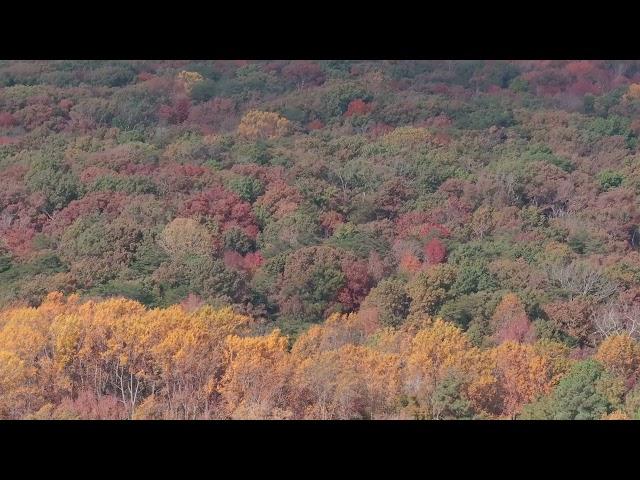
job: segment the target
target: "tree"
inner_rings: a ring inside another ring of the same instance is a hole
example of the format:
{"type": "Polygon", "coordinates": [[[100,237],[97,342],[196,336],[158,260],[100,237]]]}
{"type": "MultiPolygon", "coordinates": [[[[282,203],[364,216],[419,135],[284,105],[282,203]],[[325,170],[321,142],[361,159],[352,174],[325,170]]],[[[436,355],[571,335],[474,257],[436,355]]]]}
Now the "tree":
{"type": "Polygon", "coordinates": [[[468,400],[471,409],[475,412],[484,411],[490,403],[490,399],[494,396],[495,382],[491,369],[491,359],[483,352],[472,346],[465,334],[454,325],[439,318],[417,332],[411,341],[404,370],[404,391],[418,402],[418,411],[413,414],[418,417],[437,418],[443,414],[442,396],[450,389],[456,390],[457,402],[464,406],[468,400]]]}
{"type": "Polygon", "coordinates": [[[494,312],[492,319],[492,323],[495,330],[495,338],[498,343],[506,341],[513,341],[521,343],[531,339],[533,334],[532,327],[523,305],[518,296],[512,293],[509,293],[504,296],[494,312]]]}
{"type": "Polygon", "coordinates": [[[532,345],[535,352],[542,357],[545,358],[551,369],[552,378],[551,383],[554,386],[567,374],[574,362],[570,357],[571,349],[565,344],[554,340],[546,339],[540,339],[532,345]]]}
{"type": "Polygon", "coordinates": [[[623,183],[624,179],[623,175],[618,172],[610,171],[606,170],[606,171],[601,172],[598,176],[601,187],[605,191],[618,187],[623,183]]]}
{"type": "Polygon", "coordinates": [[[543,306],[544,310],[554,324],[561,330],[574,337],[583,344],[587,343],[592,330],[590,319],[593,309],[593,304],[586,298],[578,297],[568,301],[558,301],[543,306]]]}
{"type": "Polygon", "coordinates": [[[23,413],[27,403],[30,392],[28,385],[29,378],[33,376],[35,372],[16,354],[10,351],[0,350],[0,418],[19,418],[23,413]]]}
{"type": "Polygon", "coordinates": [[[264,193],[264,185],[259,179],[246,176],[241,176],[231,180],[229,186],[231,190],[239,195],[241,199],[252,204],[261,195],[264,193]]]}
{"type": "Polygon", "coordinates": [[[268,214],[278,219],[295,211],[303,199],[298,189],[288,184],[281,180],[278,180],[271,183],[267,188],[264,194],[258,198],[256,204],[260,207],[265,209],[268,214]]]}
{"type": "Polygon", "coordinates": [[[596,420],[613,411],[614,407],[603,389],[608,379],[603,366],[595,360],[588,360],[577,363],[566,377],[562,379],[550,396],[542,398],[524,410],[522,418],[552,419],[559,420],[596,420]]]}
{"type": "Polygon", "coordinates": [[[253,140],[262,139],[278,138],[287,135],[291,129],[291,123],[284,117],[276,113],[255,110],[251,110],[243,116],[238,127],[238,133],[242,136],[253,140]]]}
{"type": "Polygon", "coordinates": [[[191,255],[195,255],[206,256],[211,254],[214,246],[213,241],[213,237],[208,230],[193,219],[185,218],[176,218],[166,225],[162,232],[160,239],[161,246],[166,250],[169,255],[176,258],[191,255]]]}
{"type": "Polygon", "coordinates": [[[421,261],[414,255],[408,252],[406,252],[400,257],[400,261],[398,267],[399,271],[406,275],[413,276],[422,269],[423,265],[421,261]]]}
{"type": "Polygon", "coordinates": [[[612,336],[623,334],[627,334],[636,339],[640,333],[640,305],[632,302],[610,302],[593,312],[591,317],[593,324],[599,335],[605,338],[612,336]]]}
{"type": "Polygon", "coordinates": [[[605,277],[600,271],[584,263],[573,262],[568,265],[556,265],[550,269],[549,274],[550,280],[569,294],[571,299],[581,296],[584,297],[589,295],[599,302],[607,299],[616,292],[618,285],[605,277]]]}
{"type": "Polygon", "coordinates": [[[123,420],[127,419],[127,411],[114,395],[103,395],[99,396],[90,390],[83,390],[78,394],[76,398],[66,397],[55,408],[51,409],[52,404],[47,404],[31,417],[35,419],[78,420],[123,420]]]}
{"type": "Polygon", "coordinates": [[[464,390],[465,382],[464,378],[459,374],[451,373],[444,378],[435,388],[432,401],[434,415],[434,419],[471,419],[473,416],[473,411],[471,403],[467,397],[464,390]]]}
{"type": "Polygon", "coordinates": [[[245,335],[252,320],[248,317],[237,314],[230,308],[214,309],[208,305],[190,312],[175,307],[153,314],[153,328],[150,332],[158,338],[151,338],[151,351],[156,367],[160,372],[160,384],[154,396],[154,402],[164,405],[165,414],[170,418],[214,418],[223,415],[219,410],[216,399],[218,393],[216,389],[225,371],[226,359],[226,346],[225,339],[230,335],[245,335]]]}
{"type": "Polygon", "coordinates": [[[350,256],[345,256],[341,263],[341,268],[344,273],[345,279],[345,285],[339,292],[337,298],[345,310],[352,311],[356,310],[367,295],[374,284],[374,280],[369,273],[368,264],[365,260],[358,260],[350,256]]]}
{"type": "Polygon", "coordinates": [[[213,187],[196,194],[186,200],[182,209],[182,216],[199,219],[205,222],[210,221],[216,222],[221,233],[231,228],[241,228],[249,237],[254,238],[257,234],[258,230],[252,210],[251,205],[247,202],[243,201],[237,194],[217,185],[213,187]]]}
{"type": "Polygon", "coordinates": [[[27,184],[32,191],[38,191],[43,193],[47,199],[45,209],[49,214],[64,207],[79,196],[81,189],[75,176],[67,165],[56,159],[41,154],[31,163],[31,168],[26,177],[27,184]]]}
{"type": "Polygon", "coordinates": [[[300,359],[293,376],[292,382],[298,414],[301,418],[314,419],[367,419],[384,418],[393,414],[400,385],[399,367],[397,355],[381,353],[361,346],[345,345],[335,350],[328,350],[300,359]]]}
{"type": "Polygon", "coordinates": [[[626,334],[619,334],[605,339],[599,346],[594,358],[603,364],[607,370],[613,374],[622,378],[626,381],[636,381],[640,372],[640,344],[634,339],[626,334]]]}
{"type": "Polygon", "coordinates": [[[506,341],[497,347],[494,352],[495,358],[495,376],[497,380],[499,407],[500,413],[514,419],[524,405],[550,392],[552,385],[552,370],[548,361],[537,353],[532,346],[520,344],[512,341],[506,341]]]}
{"type": "Polygon", "coordinates": [[[443,264],[445,265],[434,265],[421,272],[411,281],[407,287],[407,291],[411,299],[411,312],[415,315],[425,314],[430,315],[436,313],[437,309],[448,299],[448,292],[456,278],[456,270],[454,266],[443,264]]]}
{"type": "Polygon", "coordinates": [[[315,324],[296,338],[291,350],[293,356],[302,359],[313,355],[321,351],[336,350],[345,345],[364,345],[369,337],[378,330],[381,325],[364,310],[357,313],[342,314],[338,313],[331,314],[322,324],[315,324]]]}
{"type": "Polygon", "coordinates": [[[326,92],[323,96],[322,100],[324,117],[327,118],[335,117],[342,115],[346,112],[351,101],[358,99],[365,101],[371,100],[371,95],[362,87],[354,83],[347,83],[337,85],[326,92]]]}
{"type": "Polygon", "coordinates": [[[225,359],[227,363],[225,374],[221,380],[219,388],[225,403],[225,408],[231,418],[270,418],[281,416],[287,417],[291,414],[287,411],[286,392],[286,387],[289,375],[289,365],[287,353],[288,340],[277,329],[265,337],[243,338],[236,336],[231,336],[226,339],[225,359]]]}
{"type": "Polygon", "coordinates": [[[200,73],[196,72],[188,71],[181,71],[177,76],[178,81],[182,84],[182,86],[187,93],[191,93],[191,92],[195,86],[204,81],[204,77],[200,73]]]}
{"type": "Polygon", "coordinates": [[[347,109],[344,113],[344,117],[349,117],[365,115],[372,111],[372,105],[368,104],[361,99],[358,98],[351,101],[348,105],[347,109]]]}
{"type": "Polygon", "coordinates": [[[438,238],[434,238],[425,245],[424,250],[427,260],[430,265],[441,263],[445,261],[447,253],[446,248],[442,242],[438,238]]]}
{"type": "Polygon", "coordinates": [[[303,88],[306,86],[310,86],[321,85],[326,79],[321,67],[317,63],[309,61],[292,61],[281,70],[284,77],[294,82],[298,88],[303,88]]]}
{"type": "Polygon", "coordinates": [[[411,299],[406,290],[406,284],[398,279],[384,279],[378,283],[376,287],[371,290],[362,305],[362,309],[374,309],[379,320],[382,325],[391,326],[397,326],[401,324],[408,315],[411,299]]]}
{"type": "Polygon", "coordinates": [[[190,96],[195,101],[208,100],[191,107],[188,112],[187,124],[196,125],[206,134],[220,132],[229,132],[234,128],[238,121],[237,119],[238,115],[236,111],[237,105],[235,100],[228,98],[219,97],[211,98],[216,89],[215,83],[209,81],[205,81],[199,84],[196,84],[190,96]]]}
{"type": "Polygon", "coordinates": [[[640,99],[640,84],[634,83],[629,85],[628,90],[626,96],[632,99],[640,99]]]}
{"type": "Polygon", "coordinates": [[[333,309],[337,307],[337,296],[345,285],[346,277],[341,264],[342,256],[340,251],[326,246],[302,248],[287,256],[275,296],[283,315],[295,316],[305,321],[312,322],[318,322],[333,309]]]}
{"type": "Polygon", "coordinates": [[[179,124],[184,122],[188,118],[190,109],[190,102],[188,98],[183,97],[174,99],[171,105],[161,105],[158,112],[158,117],[163,120],[171,124],[179,124]]]}

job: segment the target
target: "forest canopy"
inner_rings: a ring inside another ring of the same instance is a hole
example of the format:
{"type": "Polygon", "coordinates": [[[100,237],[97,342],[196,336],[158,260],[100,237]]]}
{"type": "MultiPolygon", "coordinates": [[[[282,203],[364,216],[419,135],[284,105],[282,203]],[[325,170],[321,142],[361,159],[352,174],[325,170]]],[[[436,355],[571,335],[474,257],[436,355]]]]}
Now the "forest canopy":
{"type": "Polygon", "coordinates": [[[0,418],[495,418],[586,419],[640,418],[640,208],[640,61],[0,61],[0,418]]]}

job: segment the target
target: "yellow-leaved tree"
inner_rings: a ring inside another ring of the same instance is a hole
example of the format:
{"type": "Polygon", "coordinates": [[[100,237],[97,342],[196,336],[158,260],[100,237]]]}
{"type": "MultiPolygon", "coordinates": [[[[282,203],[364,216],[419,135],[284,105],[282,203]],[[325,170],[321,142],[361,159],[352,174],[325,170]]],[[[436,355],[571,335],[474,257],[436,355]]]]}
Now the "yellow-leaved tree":
{"type": "Polygon", "coordinates": [[[180,258],[192,254],[204,256],[210,253],[213,248],[213,238],[210,232],[202,225],[195,220],[190,218],[176,218],[166,225],[161,234],[160,239],[160,244],[171,257],[180,258]]]}
{"type": "Polygon", "coordinates": [[[640,343],[626,333],[607,337],[600,345],[595,356],[609,371],[627,381],[636,380],[640,373],[640,343]]]}
{"type": "Polygon", "coordinates": [[[223,398],[225,410],[230,418],[248,419],[253,418],[288,418],[292,413],[288,410],[287,391],[287,384],[290,373],[290,364],[288,354],[288,339],[275,329],[269,335],[256,337],[242,337],[235,335],[227,336],[225,348],[225,372],[218,389],[223,398]]]}
{"type": "Polygon", "coordinates": [[[337,349],[319,351],[309,356],[295,356],[297,362],[292,381],[292,393],[291,402],[299,418],[312,419],[364,419],[387,418],[393,415],[401,386],[399,355],[384,353],[366,347],[350,344],[346,344],[337,349]]]}
{"type": "Polygon", "coordinates": [[[491,374],[490,365],[485,353],[472,346],[465,334],[455,325],[438,318],[430,326],[417,332],[413,339],[404,370],[405,380],[405,391],[417,401],[420,410],[415,415],[430,418],[438,417],[434,396],[445,380],[454,376],[459,383],[456,394],[462,400],[468,402],[470,407],[481,412],[489,402],[486,398],[492,396],[495,380],[491,374]]]}
{"type": "Polygon", "coordinates": [[[159,388],[154,393],[158,399],[163,400],[171,407],[166,416],[170,418],[208,418],[221,415],[216,409],[215,400],[217,393],[216,389],[225,370],[225,341],[228,336],[246,333],[251,320],[248,316],[238,314],[228,307],[216,310],[209,306],[205,306],[189,314],[179,307],[172,307],[170,311],[156,311],[154,325],[163,332],[150,346],[156,368],[159,373],[159,388]]]}
{"type": "Polygon", "coordinates": [[[497,413],[512,419],[518,414],[523,406],[546,394],[551,390],[554,380],[554,371],[548,359],[537,353],[533,346],[512,341],[506,341],[494,349],[492,353],[494,364],[494,375],[497,380],[497,413]]]}
{"type": "Polygon", "coordinates": [[[255,110],[250,110],[242,118],[238,127],[238,133],[242,136],[254,140],[274,138],[278,138],[287,135],[291,130],[292,126],[289,120],[275,112],[270,112],[255,110]]]}

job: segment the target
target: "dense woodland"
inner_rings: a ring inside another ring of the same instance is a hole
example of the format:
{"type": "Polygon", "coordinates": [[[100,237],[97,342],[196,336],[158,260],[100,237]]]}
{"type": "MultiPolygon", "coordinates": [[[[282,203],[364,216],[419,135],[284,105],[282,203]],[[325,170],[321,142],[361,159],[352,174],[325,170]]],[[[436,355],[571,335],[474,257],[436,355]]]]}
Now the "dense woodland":
{"type": "Polygon", "coordinates": [[[640,419],[640,61],[0,61],[0,418],[60,419],[640,419]]]}

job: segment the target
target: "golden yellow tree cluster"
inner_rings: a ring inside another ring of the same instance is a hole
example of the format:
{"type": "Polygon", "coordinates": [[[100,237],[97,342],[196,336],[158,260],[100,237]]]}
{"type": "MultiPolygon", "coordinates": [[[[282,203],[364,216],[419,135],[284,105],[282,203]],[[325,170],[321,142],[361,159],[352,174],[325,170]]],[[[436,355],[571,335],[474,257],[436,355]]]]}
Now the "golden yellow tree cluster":
{"type": "Polygon", "coordinates": [[[628,334],[619,334],[607,338],[601,343],[595,356],[605,367],[615,375],[619,376],[627,380],[636,380],[640,374],[640,343],[628,334]]]}
{"type": "MultiPolygon", "coordinates": [[[[260,418],[285,419],[474,418],[514,418],[524,405],[548,393],[571,366],[568,348],[549,340],[528,344],[508,340],[491,349],[474,346],[464,332],[450,322],[426,317],[395,328],[381,328],[374,317],[365,313],[333,314],[324,323],[313,326],[292,342],[278,330],[258,335],[255,321],[228,308],[214,309],[206,305],[192,312],[180,306],[149,309],[135,301],[118,298],[80,302],[79,297],[51,293],[39,308],[13,308],[0,312],[0,418],[130,418],[137,419],[260,418]]],[[[638,373],[638,346],[635,340],[621,336],[604,341],[597,356],[609,370],[630,377],[638,373]]]]}
{"type": "Polygon", "coordinates": [[[270,112],[255,110],[251,110],[243,116],[238,127],[238,133],[242,136],[253,140],[277,138],[287,135],[291,130],[291,124],[289,120],[275,112],[270,112]]]}

